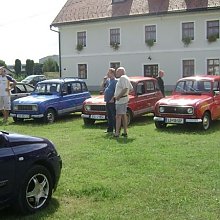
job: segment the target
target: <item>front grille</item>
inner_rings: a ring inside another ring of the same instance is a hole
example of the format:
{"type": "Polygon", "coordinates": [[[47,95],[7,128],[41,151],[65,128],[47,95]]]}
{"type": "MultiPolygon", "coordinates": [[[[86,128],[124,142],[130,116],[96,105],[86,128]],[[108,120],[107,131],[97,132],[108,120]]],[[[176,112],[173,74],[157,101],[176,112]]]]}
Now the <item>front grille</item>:
{"type": "Polygon", "coordinates": [[[91,111],[97,111],[102,112],[100,111],[105,112],[106,110],[106,106],[104,105],[91,105],[91,111]]]}
{"type": "Polygon", "coordinates": [[[33,106],[31,105],[18,105],[17,108],[17,110],[22,111],[33,111],[33,106]]]}
{"type": "Polygon", "coordinates": [[[188,108],[192,108],[188,106],[161,106],[159,107],[164,107],[164,112],[161,112],[161,114],[176,114],[187,115],[191,115],[193,114],[189,114],[187,111],[188,108]]]}

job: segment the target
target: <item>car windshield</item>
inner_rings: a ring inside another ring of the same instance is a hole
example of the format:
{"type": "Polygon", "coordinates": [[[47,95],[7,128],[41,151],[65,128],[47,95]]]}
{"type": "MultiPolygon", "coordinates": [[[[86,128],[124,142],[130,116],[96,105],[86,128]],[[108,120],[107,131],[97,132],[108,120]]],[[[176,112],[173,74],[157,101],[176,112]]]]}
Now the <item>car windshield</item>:
{"type": "Polygon", "coordinates": [[[194,94],[201,93],[206,93],[211,91],[211,81],[199,80],[183,80],[178,82],[174,91],[176,92],[185,93],[196,93],[194,94]]]}
{"type": "Polygon", "coordinates": [[[34,91],[35,94],[48,94],[48,95],[60,93],[60,84],[56,83],[41,83],[37,84],[37,85],[34,91]]]}

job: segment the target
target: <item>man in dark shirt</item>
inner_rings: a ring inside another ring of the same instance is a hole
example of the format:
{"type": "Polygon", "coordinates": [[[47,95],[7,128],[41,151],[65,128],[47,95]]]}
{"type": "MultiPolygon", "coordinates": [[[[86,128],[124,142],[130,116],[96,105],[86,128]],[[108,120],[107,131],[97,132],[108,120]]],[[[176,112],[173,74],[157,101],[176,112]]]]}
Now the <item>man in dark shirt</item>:
{"type": "Polygon", "coordinates": [[[111,68],[110,68],[107,74],[109,82],[108,81],[108,86],[105,88],[104,93],[104,100],[106,103],[106,107],[108,122],[108,127],[106,133],[112,133],[115,128],[115,118],[116,112],[115,107],[114,94],[117,81],[115,78],[115,69],[111,68]]]}
{"type": "Polygon", "coordinates": [[[164,82],[162,78],[164,75],[164,71],[162,70],[161,69],[158,73],[158,75],[156,79],[157,79],[159,87],[164,97],[165,97],[164,84],[164,82]]]}

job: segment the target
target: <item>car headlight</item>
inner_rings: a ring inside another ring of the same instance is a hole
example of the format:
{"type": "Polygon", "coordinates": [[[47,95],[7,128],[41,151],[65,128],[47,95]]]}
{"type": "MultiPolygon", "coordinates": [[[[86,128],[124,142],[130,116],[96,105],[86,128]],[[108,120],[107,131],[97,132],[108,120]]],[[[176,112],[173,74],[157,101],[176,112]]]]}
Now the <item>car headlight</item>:
{"type": "Polygon", "coordinates": [[[86,111],[90,111],[91,110],[91,106],[89,105],[85,105],[85,109],[86,111]]]}
{"type": "Polygon", "coordinates": [[[193,114],[193,109],[194,108],[190,107],[188,108],[187,109],[187,113],[189,114],[193,114]]]}
{"type": "Polygon", "coordinates": [[[160,108],[159,106],[159,112],[162,113],[165,111],[165,108],[161,106],[160,108]]]}
{"type": "Polygon", "coordinates": [[[14,105],[13,108],[15,111],[18,110],[18,106],[16,105],[14,105]]]}
{"type": "Polygon", "coordinates": [[[32,108],[33,111],[38,111],[38,106],[37,105],[33,105],[32,108]]]}

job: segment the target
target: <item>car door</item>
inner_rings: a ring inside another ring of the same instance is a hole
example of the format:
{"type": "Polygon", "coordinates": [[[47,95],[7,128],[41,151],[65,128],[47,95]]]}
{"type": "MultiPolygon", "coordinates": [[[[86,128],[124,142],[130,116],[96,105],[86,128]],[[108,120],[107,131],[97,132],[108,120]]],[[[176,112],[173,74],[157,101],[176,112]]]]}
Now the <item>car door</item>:
{"type": "Polygon", "coordinates": [[[219,81],[215,81],[213,85],[213,89],[214,97],[213,108],[212,108],[213,110],[212,115],[213,119],[220,118],[220,83],[219,81]]]}
{"type": "Polygon", "coordinates": [[[2,202],[5,200],[9,199],[10,194],[11,194],[14,187],[15,181],[15,158],[13,150],[9,147],[5,138],[4,134],[0,133],[0,202],[2,202]]]}

